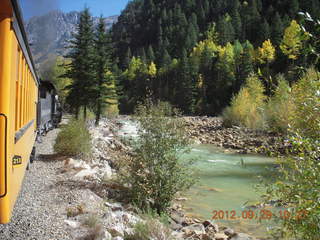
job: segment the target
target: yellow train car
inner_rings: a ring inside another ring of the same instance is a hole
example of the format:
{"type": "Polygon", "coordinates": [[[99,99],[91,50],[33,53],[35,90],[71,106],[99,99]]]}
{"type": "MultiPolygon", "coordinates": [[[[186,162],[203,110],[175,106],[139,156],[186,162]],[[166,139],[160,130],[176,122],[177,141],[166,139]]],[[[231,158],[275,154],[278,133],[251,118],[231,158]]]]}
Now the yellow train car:
{"type": "Polygon", "coordinates": [[[38,92],[39,82],[37,77],[32,59],[17,0],[0,0],[0,223],[9,223],[14,205],[19,193],[26,169],[32,154],[37,132],[37,114],[38,92]]]}

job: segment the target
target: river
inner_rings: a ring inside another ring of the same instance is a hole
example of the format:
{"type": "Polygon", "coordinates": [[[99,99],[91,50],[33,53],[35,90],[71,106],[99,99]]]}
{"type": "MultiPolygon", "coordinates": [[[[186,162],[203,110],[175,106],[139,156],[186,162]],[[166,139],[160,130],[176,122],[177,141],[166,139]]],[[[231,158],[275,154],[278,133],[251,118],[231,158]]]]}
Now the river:
{"type": "MultiPolygon", "coordinates": [[[[258,203],[260,194],[254,186],[259,183],[259,175],[267,179],[271,168],[274,168],[274,159],[257,155],[249,155],[237,154],[228,152],[224,149],[207,144],[191,145],[191,151],[181,157],[188,159],[195,159],[194,164],[198,181],[188,192],[184,193],[188,201],[182,203],[188,215],[204,219],[209,219],[216,217],[215,221],[223,225],[228,226],[239,232],[245,232],[261,238],[267,236],[267,229],[270,224],[267,220],[257,221],[256,216],[259,218],[262,215],[258,215],[258,209],[254,217],[248,216],[249,209],[244,206],[258,203]]],[[[136,126],[131,122],[125,121],[119,135],[135,137],[138,136],[136,126]]]]}
{"type": "Polygon", "coordinates": [[[250,209],[244,207],[247,205],[251,205],[258,202],[261,194],[257,190],[255,186],[260,182],[260,176],[264,178],[268,177],[270,169],[274,167],[274,159],[256,155],[247,155],[230,153],[226,153],[225,149],[218,148],[212,145],[203,145],[198,145],[192,146],[191,151],[184,157],[195,159],[196,174],[199,180],[186,194],[188,200],[183,204],[189,214],[193,216],[208,219],[215,218],[215,221],[234,228],[236,231],[250,233],[259,237],[265,237],[269,223],[264,220],[261,224],[255,219],[261,217],[259,210],[255,210],[255,214],[253,217],[247,214],[250,209]]]}

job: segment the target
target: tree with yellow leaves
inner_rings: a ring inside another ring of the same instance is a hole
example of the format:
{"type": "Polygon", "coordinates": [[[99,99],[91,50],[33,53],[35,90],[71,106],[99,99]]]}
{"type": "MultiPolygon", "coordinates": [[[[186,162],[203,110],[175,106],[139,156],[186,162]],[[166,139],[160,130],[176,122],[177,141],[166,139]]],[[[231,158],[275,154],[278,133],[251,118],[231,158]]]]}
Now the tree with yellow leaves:
{"type": "Polygon", "coordinates": [[[148,67],[148,75],[152,77],[155,77],[157,73],[157,69],[155,63],[154,65],[154,61],[153,63],[152,61],[148,67]]]}
{"type": "Polygon", "coordinates": [[[268,64],[272,62],[275,58],[275,49],[270,40],[269,38],[268,40],[264,41],[261,48],[260,46],[258,49],[258,61],[262,64],[268,64]]]}
{"type": "Polygon", "coordinates": [[[272,78],[270,72],[270,63],[274,61],[275,57],[275,52],[276,52],[275,48],[272,44],[270,40],[270,39],[263,41],[262,47],[259,47],[257,50],[257,62],[265,66],[261,69],[263,75],[266,87],[267,93],[267,94],[271,94],[272,89],[273,85],[272,78]]]}
{"type": "Polygon", "coordinates": [[[292,20],[290,26],[285,29],[284,35],[282,41],[280,45],[280,48],[284,55],[286,55],[289,59],[296,60],[300,54],[300,52],[303,46],[303,42],[307,39],[307,35],[303,33],[302,29],[298,23],[294,20],[292,20]]]}

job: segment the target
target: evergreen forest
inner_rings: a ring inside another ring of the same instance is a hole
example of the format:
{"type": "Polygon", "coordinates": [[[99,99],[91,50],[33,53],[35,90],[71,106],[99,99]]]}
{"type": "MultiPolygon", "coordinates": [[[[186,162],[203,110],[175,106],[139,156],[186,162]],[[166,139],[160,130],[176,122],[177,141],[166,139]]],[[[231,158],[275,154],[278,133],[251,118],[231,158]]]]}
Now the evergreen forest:
{"type": "Polygon", "coordinates": [[[302,73],[302,69],[315,62],[315,57],[308,50],[311,40],[304,31],[310,28],[309,23],[301,13],[308,13],[311,17],[318,19],[320,12],[320,3],[316,0],[289,0],[283,1],[275,0],[271,1],[253,0],[244,1],[234,0],[188,0],[184,1],[164,0],[136,0],[130,2],[113,27],[111,33],[114,50],[113,57],[119,69],[116,74],[122,89],[122,97],[120,101],[120,110],[124,113],[131,113],[136,104],[150,94],[156,99],[168,101],[188,115],[219,115],[230,102],[231,98],[238,92],[248,76],[252,73],[256,73],[266,88],[266,95],[272,95],[277,85],[276,76],[281,73],[285,75],[291,85],[302,73]]]}

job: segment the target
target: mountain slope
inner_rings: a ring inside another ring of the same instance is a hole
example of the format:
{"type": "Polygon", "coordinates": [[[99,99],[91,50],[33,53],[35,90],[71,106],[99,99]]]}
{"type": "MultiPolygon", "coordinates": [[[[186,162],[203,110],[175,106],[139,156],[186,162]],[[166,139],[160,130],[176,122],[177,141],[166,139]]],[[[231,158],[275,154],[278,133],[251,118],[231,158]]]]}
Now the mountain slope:
{"type": "MultiPolygon", "coordinates": [[[[72,33],[76,31],[76,26],[79,19],[80,13],[75,11],[69,13],[65,13],[58,11],[52,11],[45,15],[31,18],[26,24],[26,29],[31,48],[35,62],[38,66],[42,63],[47,61],[52,58],[56,56],[60,56],[65,55],[68,50],[66,47],[69,44],[66,42],[72,38],[72,33]]],[[[109,29],[117,20],[118,16],[112,16],[105,18],[106,24],[109,29]]],[[[94,16],[94,24],[98,24],[98,18],[94,16]]]]}

